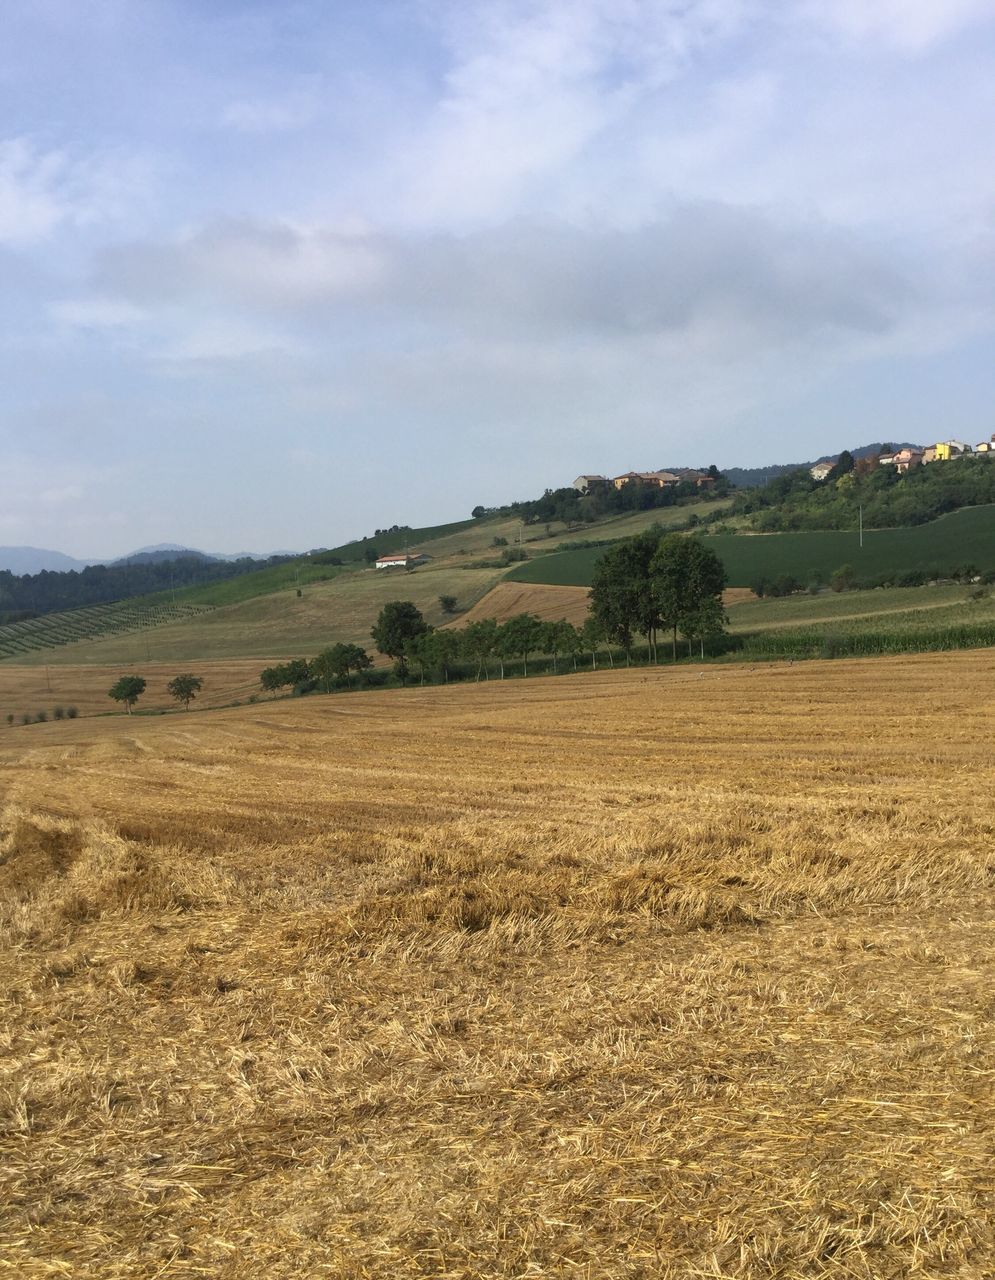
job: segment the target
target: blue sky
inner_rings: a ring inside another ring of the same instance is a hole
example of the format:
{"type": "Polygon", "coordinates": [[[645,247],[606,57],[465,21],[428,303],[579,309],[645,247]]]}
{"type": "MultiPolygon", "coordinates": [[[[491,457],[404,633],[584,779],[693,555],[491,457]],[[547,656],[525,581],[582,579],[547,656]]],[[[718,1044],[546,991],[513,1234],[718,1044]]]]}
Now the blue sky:
{"type": "Polygon", "coordinates": [[[570,481],[576,473],[687,464],[746,465],[807,458],[873,439],[987,438],[995,424],[995,0],[459,0],[87,0],[4,0],[0,29],[0,454],[5,481],[0,543],[50,546],[78,555],[108,555],[167,539],[222,551],[326,546],[386,524],[433,522],[570,481]]]}

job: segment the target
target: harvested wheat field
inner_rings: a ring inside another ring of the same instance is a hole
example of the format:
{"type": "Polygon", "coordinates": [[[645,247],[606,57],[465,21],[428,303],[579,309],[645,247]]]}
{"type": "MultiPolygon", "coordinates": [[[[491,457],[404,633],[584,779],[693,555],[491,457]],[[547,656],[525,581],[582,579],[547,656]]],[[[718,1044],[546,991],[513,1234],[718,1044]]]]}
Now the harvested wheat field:
{"type": "MultiPolygon", "coordinates": [[[[269,662],[281,659],[252,658],[223,660],[161,663],[149,661],[101,666],[84,665],[50,666],[0,663],[0,733],[33,733],[33,726],[20,725],[22,714],[33,715],[42,710],[52,719],[53,709],[73,707],[82,715],[120,714],[123,708],[109,697],[108,690],[121,675],[139,675],[147,679],[147,689],[138,702],[138,711],[177,710],[179,704],[168,692],[167,685],[175,677],[188,671],[201,677],[205,683],[191,705],[195,709],[226,705],[261,694],[259,674],[269,662]],[[5,722],[8,714],[14,716],[14,726],[9,730],[5,722]]],[[[6,744],[24,747],[34,744],[34,738],[6,738],[6,744]]]]}
{"type": "Polygon", "coordinates": [[[4,798],[0,863],[0,1269],[19,1277],[585,1277],[991,1277],[995,1266],[995,817],[992,758],[994,652],[893,660],[627,672],[287,701],[198,715],[37,725],[0,746],[4,798]]]}
{"type": "Polygon", "coordinates": [[[452,628],[461,628],[469,623],[492,618],[501,624],[517,614],[529,612],[543,620],[554,621],[565,619],[578,626],[582,625],[590,609],[590,593],[587,587],[570,587],[503,581],[492,588],[466,612],[445,626],[452,628]]]}

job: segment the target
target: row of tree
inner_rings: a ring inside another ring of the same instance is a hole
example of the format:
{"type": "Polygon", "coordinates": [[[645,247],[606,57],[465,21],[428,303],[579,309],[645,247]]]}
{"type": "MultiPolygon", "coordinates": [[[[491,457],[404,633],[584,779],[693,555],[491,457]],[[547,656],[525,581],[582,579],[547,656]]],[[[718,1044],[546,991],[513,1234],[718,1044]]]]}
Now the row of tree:
{"type": "MultiPolygon", "coordinates": [[[[126,675],[119,678],[107,693],[109,697],[125,706],[129,714],[147,688],[147,682],[144,677],[136,675],[126,675]]],[[[189,710],[189,706],[203,686],[203,678],[188,673],[177,676],[167,684],[167,690],[175,700],[184,704],[185,709],[189,710]]]]}
{"type": "MultiPolygon", "coordinates": [[[[592,614],[579,629],[566,621],[545,622],[526,612],[499,623],[492,618],[473,622],[460,630],[435,629],[426,623],[419,609],[410,601],[393,601],[384,606],[373,631],[378,651],[394,660],[394,673],[404,684],[413,675],[422,682],[432,679],[447,681],[456,674],[489,679],[492,669],[504,679],[509,662],[521,660],[523,673],[527,676],[529,663],[537,654],[551,657],[555,672],[561,659],[572,661],[575,670],[580,653],[589,652],[594,666],[607,638],[604,628],[592,614]]],[[[260,678],[263,689],[273,692],[289,687],[300,693],[346,684],[354,674],[364,680],[373,663],[368,653],[357,645],[336,644],[310,660],[297,659],[263,670],[260,678]]],[[[609,650],[609,662],[615,663],[609,650]]]]}
{"type": "MultiPolygon", "coordinates": [[[[525,676],[535,655],[550,656],[555,673],[562,658],[577,667],[578,656],[588,651],[596,668],[598,652],[608,643],[608,661],[614,666],[613,645],[620,647],[629,658],[636,636],[645,635],[653,660],[658,660],[657,635],[664,628],[672,633],[672,655],[676,662],[678,636],[701,643],[722,633],[725,619],[721,596],[727,578],[720,560],[696,538],[650,530],[608,549],[598,562],[591,592],[591,611],[581,628],[565,620],[543,621],[528,612],[516,615],[499,624],[494,618],[472,622],[460,630],[433,629],[412,601],[391,601],[383,607],[370,634],[378,651],[394,661],[394,672],[404,683],[413,672],[422,681],[436,677],[447,682],[454,672],[488,678],[493,665],[504,679],[507,662],[520,659],[525,676]]],[[[348,682],[353,675],[364,677],[373,663],[365,650],[354,644],[336,644],[311,660],[295,659],[262,671],[262,688],[272,692],[289,687],[301,692],[348,682]]]]}
{"type": "Polygon", "coordinates": [[[700,490],[692,480],[683,480],[671,487],[662,487],[635,479],[617,489],[610,480],[592,480],[585,494],[571,487],[548,489],[537,499],[514,502],[503,507],[489,508],[482,506],[475,507],[471,513],[475,519],[498,514],[517,516],[526,524],[561,522],[571,525],[589,523],[610,515],[636,511],[671,507],[684,502],[727,496],[729,484],[713,464],[706,470],[713,483],[707,490],[700,490]]]}
{"type": "Polygon", "coordinates": [[[727,580],[723,562],[697,538],[674,534],[661,536],[657,530],[650,530],[610,548],[597,562],[591,588],[592,611],[609,640],[617,642],[628,652],[637,633],[645,636],[655,661],[659,632],[671,632],[673,659],[677,658],[678,634],[703,646],[706,639],[723,633],[725,618],[721,596],[727,580]]]}

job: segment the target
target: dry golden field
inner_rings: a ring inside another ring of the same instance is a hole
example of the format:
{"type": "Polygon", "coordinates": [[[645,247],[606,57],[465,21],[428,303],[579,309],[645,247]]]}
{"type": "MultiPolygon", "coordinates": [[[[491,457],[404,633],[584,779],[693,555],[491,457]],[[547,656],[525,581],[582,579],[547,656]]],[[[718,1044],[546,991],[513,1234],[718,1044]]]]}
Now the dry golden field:
{"type": "Polygon", "coordinates": [[[992,1277],[995,1254],[995,821],[993,755],[993,651],[887,660],[651,670],[284,701],[196,715],[44,724],[1,739],[0,889],[0,1272],[19,1277],[153,1278],[620,1277],[992,1277]]]}
{"type": "Polygon", "coordinates": [[[499,583],[490,590],[466,612],[445,625],[449,628],[459,629],[472,622],[489,619],[502,623],[518,613],[529,612],[544,620],[557,621],[563,618],[578,626],[582,625],[589,612],[590,598],[589,588],[524,583],[507,581],[499,583]]]}
{"type": "Polygon", "coordinates": [[[54,708],[75,706],[81,715],[120,714],[123,708],[108,697],[108,690],[121,675],[137,674],[147,679],[147,689],[137,704],[139,710],[178,710],[178,705],[168,692],[167,685],[175,676],[188,671],[201,677],[205,684],[191,706],[195,709],[227,705],[255,694],[262,696],[259,679],[262,668],[283,659],[251,658],[167,663],[141,662],[103,666],[54,664],[49,667],[0,663],[0,734],[8,732],[5,719],[9,713],[15,716],[14,733],[25,730],[19,723],[22,713],[33,714],[42,710],[51,717],[54,708]]]}

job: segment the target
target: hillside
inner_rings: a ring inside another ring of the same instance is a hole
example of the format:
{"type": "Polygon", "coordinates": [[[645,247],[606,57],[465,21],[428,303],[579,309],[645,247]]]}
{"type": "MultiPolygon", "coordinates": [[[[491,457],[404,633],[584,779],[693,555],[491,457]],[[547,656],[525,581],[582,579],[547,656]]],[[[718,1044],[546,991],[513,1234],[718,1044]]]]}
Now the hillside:
{"type": "MultiPolygon", "coordinates": [[[[433,623],[445,621],[438,604],[439,594],[454,594],[464,611],[507,573],[508,565],[499,561],[504,548],[492,545],[501,539],[513,549],[520,535],[529,554],[542,554],[573,536],[608,540],[630,536],[663,518],[664,526],[715,509],[715,503],[700,503],[664,512],[649,511],[616,516],[572,534],[561,526],[524,526],[515,518],[493,518],[407,531],[408,545],[431,556],[430,562],[412,574],[401,574],[369,568],[360,550],[348,564],[332,564],[344,547],[241,574],[232,578],[127,601],[125,605],[51,614],[31,621],[0,628],[0,653],[15,661],[79,664],[140,661],[148,658],[189,661],[255,654],[284,657],[317,651],[336,640],[369,645],[369,631],[382,605],[392,598],[411,598],[433,623]],[[114,619],[114,636],[66,644],[65,639],[91,614],[114,619]],[[158,611],[171,609],[189,614],[184,620],[161,625],[148,625],[158,611]],[[24,629],[31,633],[33,648],[21,643],[24,629]]],[[[384,540],[384,550],[398,545],[393,537],[384,540]]]]}
{"type": "MultiPolygon", "coordinates": [[[[995,570],[995,505],[955,511],[929,524],[906,529],[864,530],[862,549],[856,531],[832,531],[772,534],[706,535],[704,541],[725,563],[730,585],[747,587],[759,579],[791,575],[806,583],[816,574],[825,580],[843,564],[851,565],[859,578],[873,579],[917,570],[943,577],[970,564],[980,572],[995,570]]],[[[514,568],[508,576],[514,581],[589,587],[595,563],[603,551],[598,547],[549,555],[514,568]]]]}

